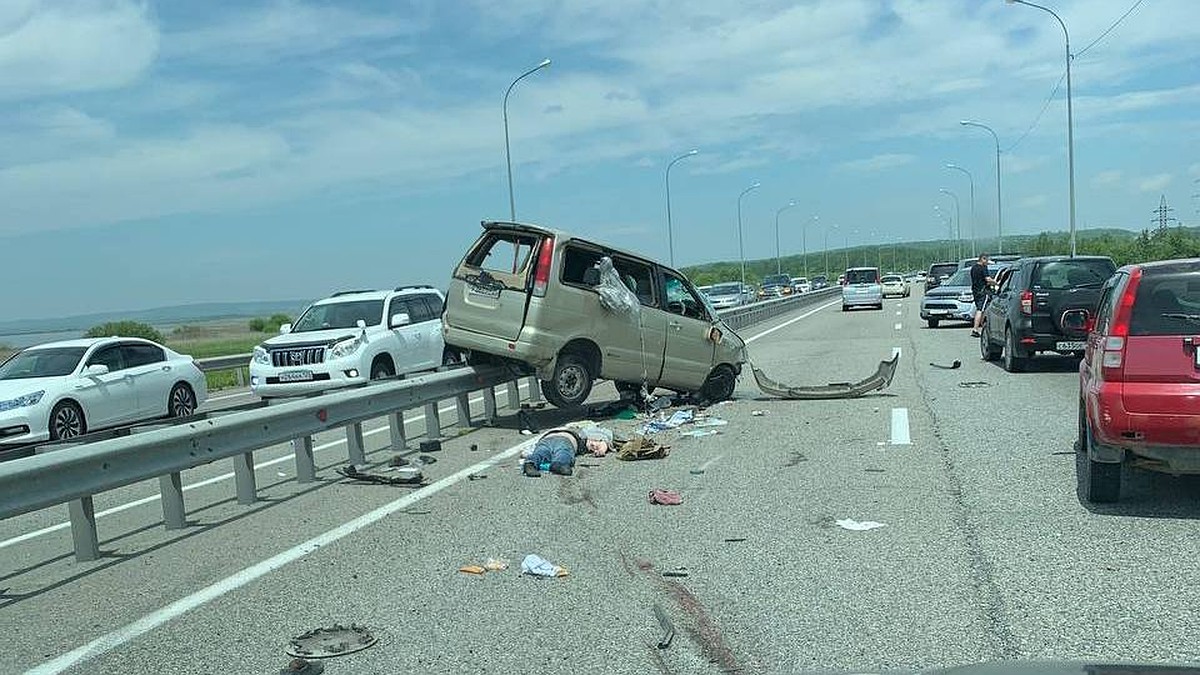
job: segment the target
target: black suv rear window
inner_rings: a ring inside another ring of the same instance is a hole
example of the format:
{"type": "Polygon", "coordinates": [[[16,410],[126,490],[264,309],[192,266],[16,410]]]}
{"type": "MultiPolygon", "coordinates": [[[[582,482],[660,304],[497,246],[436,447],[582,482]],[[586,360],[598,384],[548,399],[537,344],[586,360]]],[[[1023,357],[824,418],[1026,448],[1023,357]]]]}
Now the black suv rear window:
{"type": "Polygon", "coordinates": [[[927,276],[933,276],[940,277],[952,274],[958,270],[959,268],[957,264],[939,264],[931,266],[927,276]]]}
{"type": "Polygon", "coordinates": [[[1062,290],[1076,288],[1099,288],[1115,273],[1115,265],[1108,260],[1092,259],[1077,259],[1073,260],[1057,260],[1038,263],[1033,270],[1031,285],[1035,288],[1050,290],[1062,290]]]}
{"type": "Polygon", "coordinates": [[[1200,330],[1200,274],[1192,273],[1144,276],[1138,286],[1129,330],[1132,335],[1169,335],[1194,334],[1200,330]]]}

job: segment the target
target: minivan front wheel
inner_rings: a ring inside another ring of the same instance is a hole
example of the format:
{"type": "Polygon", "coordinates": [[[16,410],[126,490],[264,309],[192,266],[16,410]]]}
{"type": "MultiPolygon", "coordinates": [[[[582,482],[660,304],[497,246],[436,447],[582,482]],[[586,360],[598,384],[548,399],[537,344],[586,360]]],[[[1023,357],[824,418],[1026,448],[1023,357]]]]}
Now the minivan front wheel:
{"type": "Polygon", "coordinates": [[[727,364],[722,364],[714,368],[702,386],[700,393],[707,400],[714,403],[729,399],[733,394],[736,387],[736,373],[732,367],[727,364]]]}
{"type": "Polygon", "coordinates": [[[594,379],[585,360],[576,354],[561,354],[557,359],[551,379],[540,382],[543,394],[548,401],[560,409],[573,408],[581,405],[589,396],[593,385],[594,379]]]}

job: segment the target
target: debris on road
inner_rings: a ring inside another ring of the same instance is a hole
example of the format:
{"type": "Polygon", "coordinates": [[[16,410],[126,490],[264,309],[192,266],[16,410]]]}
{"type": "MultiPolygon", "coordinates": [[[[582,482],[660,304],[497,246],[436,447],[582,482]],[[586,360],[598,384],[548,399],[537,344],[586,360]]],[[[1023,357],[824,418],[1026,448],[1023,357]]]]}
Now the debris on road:
{"type": "Polygon", "coordinates": [[[324,672],[325,667],[323,663],[318,661],[310,661],[300,658],[294,658],[287,666],[279,671],[279,675],[318,675],[324,672]]]}
{"type": "Polygon", "coordinates": [[[656,603],[653,606],[654,613],[663,631],[663,635],[657,644],[658,649],[667,649],[670,645],[673,639],[675,632],[673,625],[660,604],[656,603]]]}
{"type": "Polygon", "coordinates": [[[546,577],[560,577],[568,575],[568,570],[560,566],[555,565],[542,557],[535,554],[528,554],[523,560],[521,566],[523,574],[546,577]]]}
{"type": "Polygon", "coordinates": [[[895,373],[900,356],[896,354],[889,360],[882,361],[874,374],[856,383],[832,383],[816,386],[787,386],[771,380],[758,368],[752,368],[758,387],[767,395],[790,400],[813,400],[855,398],[871,392],[885,389],[890,385],[895,373]]]}
{"type": "Polygon", "coordinates": [[[509,565],[506,560],[495,558],[488,558],[483,565],[488,571],[502,571],[507,569],[509,565]]]}
{"type": "Polygon", "coordinates": [[[424,478],[419,470],[411,469],[403,475],[397,476],[385,476],[378,474],[361,472],[354,464],[335,468],[336,473],[361,483],[374,483],[390,485],[413,486],[419,487],[423,485],[424,478]]]}
{"type": "Polygon", "coordinates": [[[478,445],[473,443],[469,446],[469,450],[472,452],[478,451],[478,445]]]}
{"type": "Polygon", "coordinates": [[[693,426],[701,428],[709,427],[724,426],[728,425],[728,421],[723,419],[713,417],[715,418],[707,418],[696,421],[693,426]]]}
{"type": "Polygon", "coordinates": [[[747,541],[748,539],[744,537],[735,537],[731,538],[725,538],[723,541],[727,543],[738,543],[747,541]]]}
{"type": "Polygon", "coordinates": [[[487,478],[486,474],[473,473],[468,475],[468,480],[473,481],[482,480],[487,478]]]}
{"type": "Polygon", "coordinates": [[[436,452],[441,451],[442,448],[441,441],[437,439],[433,439],[429,440],[424,440],[419,443],[419,451],[423,453],[436,452]]]}
{"type": "Polygon", "coordinates": [[[336,623],[331,626],[311,630],[291,639],[286,652],[289,656],[300,658],[324,658],[344,655],[363,650],[375,644],[378,640],[366,627],[355,624],[345,626],[336,623]]]}
{"type": "Polygon", "coordinates": [[[518,420],[520,424],[520,433],[523,435],[530,435],[539,431],[540,430],[527,409],[523,407],[522,409],[518,411],[518,420]]]}
{"type": "Polygon", "coordinates": [[[751,413],[752,416],[759,417],[767,415],[769,411],[763,410],[753,410],[751,413]]]}
{"type": "Polygon", "coordinates": [[[722,433],[718,430],[714,429],[696,429],[682,432],[678,435],[681,437],[702,437],[716,435],[722,433]]]}
{"type": "Polygon", "coordinates": [[[649,434],[676,428],[693,421],[694,417],[694,410],[676,410],[669,418],[653,420],[645,424],[641,430],[641,434],[649,434]]]}
{"type": "Polygon", "coordinates": [[[989,387],[990,383],[982,381],[965,381],[959,383],[959,386],[963,388],[980,388],[989,387]]]}
{"type": "Polygon", "coordinates": [[[409,461],[402,456],[397,454],[398,455],[393,456],[389,462],[389,465],[393,467],[399,467],[408,465],[409,461]]]}
{"type": "Polygon", "coordinates": [[[481,566],[472,564],[470,565],[465,565],[459,568],[459,572],[476,575],[483,575],[487,570],[481,566]]]}
{"type": "Polygon", "coordinates": [[[840,519],[835,521],[836,524],[846,530],[859,531],[865,531],[885,527],[885,524],[873,521],[865,521],[861,522],[851,519],[840,519]]]}
{"type": "Polygon", "coordinates": [[[664,505],[680,505],[682,502],[681,494],[677,491],[657,488],[649,491],[649,502],[653,504],[664,505]]]}
{"type": "Polygon", "coordinates": [[[427,465],[436,463],[438,460],[434,456],[423,454],[418,456],[419,464],[427,465]]]}
{"type": "Polygon", "coordinates": [[[617,454],[617,459],[627,461],[664,458],[668,455],[670,446],[662,445],[640,434],[636,434],[620,445],[617,454]]]}
{"type": "Polygon", "coordinates": [[[957,369],[961,368],[962,364],[961,360],[954,360],[951,365],[947,365],[939,364],[931,362],[930,366],[941,369],[957,369]]]}
{"type": "Polygon", "coordinates": [[[678,567],[677,569],[664,571],[660,574],[664,577],[679,578],[684,578],[689,576],[689,574],[686,567],[678,567]]]}

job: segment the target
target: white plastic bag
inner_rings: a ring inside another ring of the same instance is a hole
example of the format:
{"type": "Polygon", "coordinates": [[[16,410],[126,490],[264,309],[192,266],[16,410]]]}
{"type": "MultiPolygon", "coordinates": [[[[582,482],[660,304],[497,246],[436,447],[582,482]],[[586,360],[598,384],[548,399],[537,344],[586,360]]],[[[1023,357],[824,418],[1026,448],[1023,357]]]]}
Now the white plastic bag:
{"type": "Polygon", "coordinates": [[[599,274],[599,281],[596,287],[602,306],[615,313],[622,313],[627,314],[634,320],[639,319],[640,309],[640,303],[636,295],[627,287],[614,267],[611,259],[607,256],[600,259],[598,264],[599,274]]]}

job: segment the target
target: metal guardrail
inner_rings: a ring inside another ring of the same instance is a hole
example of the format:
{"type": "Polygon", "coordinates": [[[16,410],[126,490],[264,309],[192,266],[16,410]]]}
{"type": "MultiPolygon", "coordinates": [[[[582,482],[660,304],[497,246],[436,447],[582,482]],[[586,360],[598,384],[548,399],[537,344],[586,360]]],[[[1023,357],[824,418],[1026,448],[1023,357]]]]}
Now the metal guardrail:
{"type": "MultiPolygon", "coordinates": [[[[519,385],[511,371],[498,367],[466,367],[396,380],[215,416],[205,417],[139,433],[115,437],[0,463],[0,520],[67,502],[77,561],[90,561],[99,556],[93,495],[158,477],[165,525],[170,530],[187,526],[181,472],[220,460],[232,459],[238,504],[251,504],[258,500],[253,452],[289,441],[293,445],[297,483],[315,482],[316,472],[313,456],[313,434],[341,427],[345,429],[349,463],[366,463],[362,423],[388,416],[392,450],[400,451],[406,448],[404,411],[424,406],[427,438],[442,436],[438,402],[455,399],[459,425],[469,426],[472,421],[469,395],[481,390],[485,420],[495,419],[497,408],[497,386],[506,385],[506,406],[517,409],[522,401],[519,385]]],[[[841,291],[835,288],[807,294],[777,299],[719,312],[722,319],[735,329],[820,302],[841,291]]],[[[198,360],[203,370],[237,367],[249,360],[249,354],[198,360]]],[[[528,399],[541,401],[537,377],[529,377],[528,399]]]]}

